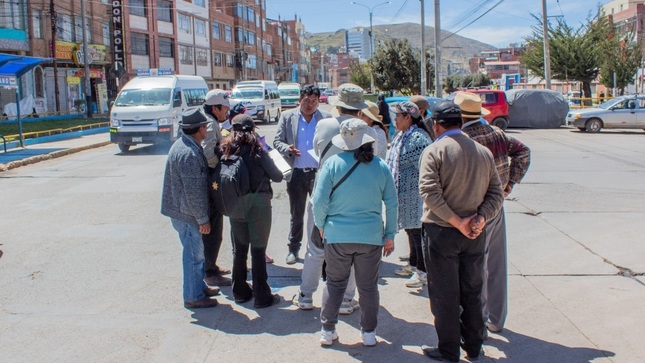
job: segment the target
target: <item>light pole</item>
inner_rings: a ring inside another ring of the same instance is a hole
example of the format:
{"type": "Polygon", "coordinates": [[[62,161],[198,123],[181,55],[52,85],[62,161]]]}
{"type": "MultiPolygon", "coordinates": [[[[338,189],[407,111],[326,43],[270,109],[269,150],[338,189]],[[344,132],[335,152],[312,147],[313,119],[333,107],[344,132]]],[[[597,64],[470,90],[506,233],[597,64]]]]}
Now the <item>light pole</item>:
{"type": "Polygon", "coordinates": [[[362,6],[368,9],[369,13],[370,27],[370,78],[371,93],[374,93],[375,90],[374,85],[373,69],[372,62],[374,46],[373,29],[372,21],[374,8],[375,9],[380,6],[390,4],[391,1],[384,2],[376,5],[372,7],[353,1],[352,0],[351,4],[362,6]]]}

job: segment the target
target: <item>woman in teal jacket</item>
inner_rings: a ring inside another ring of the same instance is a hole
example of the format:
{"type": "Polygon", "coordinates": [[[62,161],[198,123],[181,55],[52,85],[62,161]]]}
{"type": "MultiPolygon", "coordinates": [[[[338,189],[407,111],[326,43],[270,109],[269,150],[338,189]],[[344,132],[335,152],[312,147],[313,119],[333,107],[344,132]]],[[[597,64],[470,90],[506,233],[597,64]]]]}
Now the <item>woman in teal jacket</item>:
{"type": "Polygon", "coordinates": [[[328,158],[319,171],[313,195],[314,220],[326,242],[325,252],[327,283],[325,288],[321,316],[322,329],[320,341],[321,345],[330,345],[338,337],[335,330],[340,307],[350,274],[351,266],[355,268],[356,283],[359,293],[359,304],[362,311],[361,320],[363,345],[370,346],[377,344],[375,332],[379,307],[378,277],[381,255],[389,256],[394,249],[394,237],[396,233],[398,203],[393,177],[384,161],[374,157],[373,144],[376,138],[375,131],[361,120],[354,118],[342,122],[339,134],[332,139],[332,143],[344,151],[328,158]],[[385,227],[383,225],[383,202],[386,208],[385,227]]]}

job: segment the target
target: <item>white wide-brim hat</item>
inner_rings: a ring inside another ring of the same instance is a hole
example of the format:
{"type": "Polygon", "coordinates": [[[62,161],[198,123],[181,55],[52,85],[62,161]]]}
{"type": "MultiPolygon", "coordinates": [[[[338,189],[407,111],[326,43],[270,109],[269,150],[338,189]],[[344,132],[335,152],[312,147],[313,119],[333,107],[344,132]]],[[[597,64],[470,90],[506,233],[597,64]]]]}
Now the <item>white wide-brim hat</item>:
{"type": "Polygon", "coordinates": [[[356,118],[352,118],[342,122],[340,126],[340,134],[333,137],[332,140],[332,144],[344,151],[350,151],[355,150],[365,144],[375,142],[377,137],[375,131],[362,120],[356,118]]]}

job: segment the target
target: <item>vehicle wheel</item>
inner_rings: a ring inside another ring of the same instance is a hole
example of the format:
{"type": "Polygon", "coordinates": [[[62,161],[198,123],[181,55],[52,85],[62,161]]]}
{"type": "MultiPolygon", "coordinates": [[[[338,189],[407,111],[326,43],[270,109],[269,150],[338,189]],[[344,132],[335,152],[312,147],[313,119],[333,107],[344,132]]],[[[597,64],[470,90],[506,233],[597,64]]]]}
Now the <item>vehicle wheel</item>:
{"type": "Polygon", "coordinates": [[[497,117],[499,118],[495,118],[492,123],[493,125],[498,127],[502,130],[506,130],[507,126],[508,126],[508,122],[505,118],[501,117],[497,117]]]}
{"type": "Polygon", "coordinates": [[[276,114],[275,121],[276,123],[279,122],[280,116],[281,116],[281,112],[278,111],[277,116],[276,114]]]}
{"type": "Polygon", "coordinates": [[[584,127],[579,127],[577,128],[581,131],[586,131],[586,128],[584,127]]]}
{"type": "Polygon", "coordinates": [[[130,148],[131,145],[123,143],[119,143],[118,146],[121,152],[124,153],[128,152],[130,148]]]}
{"type": "Polygon", "coordinates": [[[270,123],[271,118],[270,114],[271,113],[267,111],[264,120],[263,118],[263,123],[267,124],[270,123]]]}
{"type": "Polygon", "coordinates": [[[592,119],[587,121],[586,126],[586,131],[588,132],[592,132],[596,133],[600,131],[603,125],[602,124],[601,120],[597,119],[592,119]]]}

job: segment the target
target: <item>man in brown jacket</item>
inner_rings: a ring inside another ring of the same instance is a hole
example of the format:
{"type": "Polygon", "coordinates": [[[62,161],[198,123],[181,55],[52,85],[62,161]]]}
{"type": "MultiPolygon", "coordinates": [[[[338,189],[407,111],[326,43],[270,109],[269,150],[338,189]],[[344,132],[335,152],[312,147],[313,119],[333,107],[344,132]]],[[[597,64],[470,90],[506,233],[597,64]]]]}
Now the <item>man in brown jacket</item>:
{"type": "Polygon", "coordinates": [[[485,235],[481,233],[486,222],[497,214],[503,202],[503,193],[492,155],[488,149],[480,145],[461,132],[461,109],[452,101],[443,101],[433,108],[433,128],[437,138],[422,154],[420,165],[420,192],[424,200],[423,221],[423,248],[428,274],[428,290],[438,338],[438,347],[423,347],[424,353],[433,360],[459,362],[461,345],[470,360],[479,357],[484,335],[484,322],[482,318],[482,272],[484,257],[485,235]],[[460,305],[464,310],[460,315],[460,305]]]}

